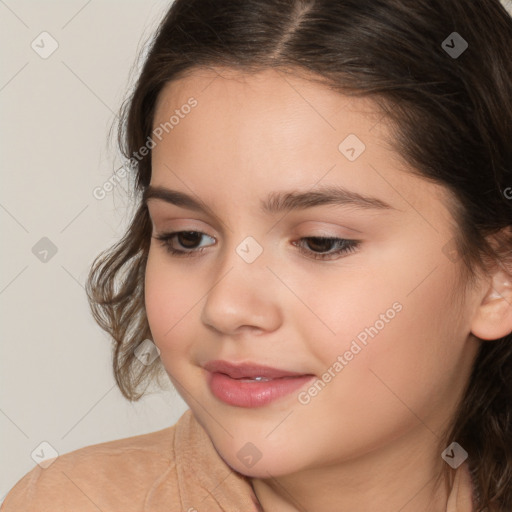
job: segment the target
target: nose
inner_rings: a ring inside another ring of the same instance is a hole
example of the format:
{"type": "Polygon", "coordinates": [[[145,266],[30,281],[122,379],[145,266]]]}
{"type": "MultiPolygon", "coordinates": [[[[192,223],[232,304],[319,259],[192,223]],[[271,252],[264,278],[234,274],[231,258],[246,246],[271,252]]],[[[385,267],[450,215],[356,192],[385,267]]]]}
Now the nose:
{"type": "Polygon", "coordinates": [[[234,335],[246,330],[267,331],[272,331],[278,328],[282,320],[282,316],[279,301],[280,294],[278,287],[282,285],[271,270],[266,265],[265,251],[254,261],[249,263],[245,260],[232,247],[223,256],[223,261],[218,266],[202,310],[201,319],[206,326],[224,334],[234,335]]]}

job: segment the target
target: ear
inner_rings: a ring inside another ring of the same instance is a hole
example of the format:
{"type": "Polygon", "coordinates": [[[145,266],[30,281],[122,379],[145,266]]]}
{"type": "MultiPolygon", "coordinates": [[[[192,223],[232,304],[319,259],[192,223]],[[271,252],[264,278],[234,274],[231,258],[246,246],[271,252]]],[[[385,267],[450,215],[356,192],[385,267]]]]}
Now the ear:
{"type": "Polygon", "coordinates": [[[498,268],[492,275],[492,279],[477,309],[473,318],[471,332],[480,339],[487,340],[495,340],[504,337],[512,332],[512,276],[498,267],[498,268]]]}

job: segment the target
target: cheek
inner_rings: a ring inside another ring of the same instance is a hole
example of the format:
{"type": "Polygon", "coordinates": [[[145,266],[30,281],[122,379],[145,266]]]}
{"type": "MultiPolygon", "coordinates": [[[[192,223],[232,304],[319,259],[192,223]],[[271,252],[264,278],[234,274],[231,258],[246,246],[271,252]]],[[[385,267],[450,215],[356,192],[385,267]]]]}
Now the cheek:
{"type": "Polygon", "coordinates": [[[337,281],[326,279],[321,288],[307,290],[308,302],[330,330],[320,323],[303,321],[302,328],[310,340],[316,340],[310,346],[311,351],[323,365],[326,372],[330,368],[336,377],[325,376],[331,381],[318,393],[317,405],[335,403],[345,410],[357,410],[373,424],[379,416],[383,421],[408,415],[413,422],[417,420],[407,407],[421,414],[428,414],[436,404],[452,401],[451,393],[456,393],[458,374],[467,335],[463,318],[452,299],[452,291],[456,285],[455,268],[446,258],[417,258],[404,260],[403,254],[412,254],[410,249],[402,248],[402,257],[391,254],[387,260],[383,257],[383,267],[356,273],[357,279],[352,278],[353,272],[347,272],[347,279],[337,281]]]}
{"type": "Polygon", "coordinates": [[[186,336],[187,322],[187,315],[192,313],[192,309],[199,306],[197,302],[198,298],[192,291],[196,288],[185,278],[182,273],[173,270],[163,257],[155,251],[150,250],[146,267],[145,278],[145,305],[148,321],[155,344],[161,350],[161,357],[165,367],[175,358],[172,356],[187,349],[183,344],[191,336],[186,336]]]}
{"type": "Polygon", "coordinates": [[[349,365],[360,365],[369,358],[369,348],[390,335],[390,326],[399,322],[404,309],[402,303],[404,295],[400,289],[400,278],[402,274],[390,272],[388,268],[385,272],[379,267],[366,264],[357,265],[346,263],[344,268],[334,268],[334,272],[315,276],[314,280],[296,277],[294,290],[300,290],[300,296],[305,298],[309,311],[305,311],[303,304],[298,304],[294,317],[299,325],[297,329],[308,343],[308,349],[327,368],[335,362],[338,357],[346,354],[349,365]]]}
{"type": "Polygon", "coordinates": [[[458,388],[455,384],[459,377],[466,337],[457,317],[457,309],[452,302],[450,294],[451,274],[449,270],[440,266],[422,285],[411,293],[410,289],[405,293],[388,294],[388,300],[398,300],[402,308],[387,322],[376,323],[375,318],[369,318],[363,332],[368,334],[365,345],[359,344],[362,348],[346,374],[348,386],[357,392],[358,400],[372,405],[368,410],[371,417],[375,412],[385,421],[394,417],[409,417],[411,421],[418,422],[417,416],[423,419],[447,410],[455,397],[458,388]]]}

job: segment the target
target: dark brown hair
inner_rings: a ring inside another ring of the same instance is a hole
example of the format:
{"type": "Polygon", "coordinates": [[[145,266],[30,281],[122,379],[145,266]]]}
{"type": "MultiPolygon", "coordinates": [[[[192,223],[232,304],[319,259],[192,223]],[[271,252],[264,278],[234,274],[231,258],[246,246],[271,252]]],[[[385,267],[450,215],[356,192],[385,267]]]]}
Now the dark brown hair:
{"type": "MultiPolygon", "coordinates": [[[[137,154],[151,136],[156,100],[164,85],[195,69],[228,67],[247,73],[273,67],[306,76],[343,94],[372,97],[393,129],[393,146],[417,175],[444,186],[454,197],[450,208],[459,229],[453,240],[462,264],[464,281],[469,287],[479,271],[487,272],[498,265],[512,276],[512,198],[512,158],[512,19],[498,0],[176,0],[156,32],[133,93],[123,106],[119,134],[120,149],[132,165],[139,206],[125,235],[117,244],[98,256],[92,265],[87,284],[87,292],[94,318],[114,339],[113,373],[122,392],[129,400],[139,400],[153,378],[162,374],[161,363],[143,366],[134,355],[134,348],[151,335],[144,307],[144,277],[152,226],[141,196],[151,179],[151,152],[142,159],[137,154]],[[453,31],[469,44],[461,55],[449,54],[448,47],[454,47],[453,31]]],[[[512,333],[496,341],[482,341],[467,388],[444,442],[455,440],[469,453],[468,461],[474,482],[479,511],[512,510],[512,333]]]]}

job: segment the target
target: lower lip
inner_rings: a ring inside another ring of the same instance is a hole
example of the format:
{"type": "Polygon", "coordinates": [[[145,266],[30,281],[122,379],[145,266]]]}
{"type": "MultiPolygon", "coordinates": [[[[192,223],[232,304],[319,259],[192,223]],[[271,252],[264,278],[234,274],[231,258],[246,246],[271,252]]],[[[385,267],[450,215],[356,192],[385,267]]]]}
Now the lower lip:
{"type": "Polygon", "coordinates": [[[215,372],[214,373],[209,372],[208,384],[213,394],[222,401],[230,405],[241,407],[251,408],[263,406],[277,399],[289,394],[303,386],[314,378],[313,374],[295,377],[290,377],[274,379],[267,381],[255,381],[251,382],[234,379],[224,374],[215,372]]]}

